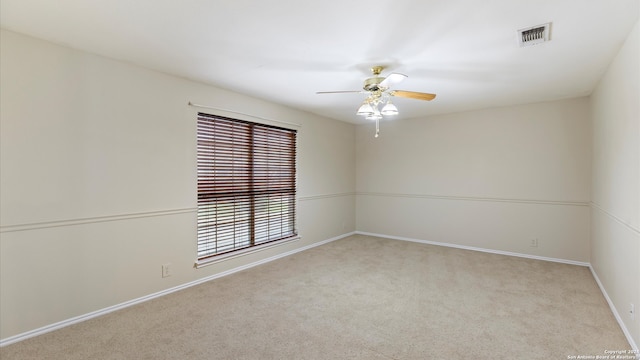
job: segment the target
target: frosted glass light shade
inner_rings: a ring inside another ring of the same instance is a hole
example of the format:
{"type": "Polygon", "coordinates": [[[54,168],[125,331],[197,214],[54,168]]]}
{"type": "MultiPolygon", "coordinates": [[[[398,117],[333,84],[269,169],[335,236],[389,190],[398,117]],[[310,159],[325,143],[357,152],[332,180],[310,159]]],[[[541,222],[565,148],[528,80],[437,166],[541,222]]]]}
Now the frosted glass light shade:
{"type": "Polygon", "coordinates": [[[373,108],[369,103],[366,102],[362,104],[357,111],[357,115],[361,115],[366,116],[372,115],[374,113],[374,109],[373,108]]]}
{"type": "Polygon", "coordinates": [[[389,102],[382,108],[381,113],[383,115],[389,116],[392,115],[396,115],[398,114],[398,110],[396,106],[390,102],[389,102]]]}

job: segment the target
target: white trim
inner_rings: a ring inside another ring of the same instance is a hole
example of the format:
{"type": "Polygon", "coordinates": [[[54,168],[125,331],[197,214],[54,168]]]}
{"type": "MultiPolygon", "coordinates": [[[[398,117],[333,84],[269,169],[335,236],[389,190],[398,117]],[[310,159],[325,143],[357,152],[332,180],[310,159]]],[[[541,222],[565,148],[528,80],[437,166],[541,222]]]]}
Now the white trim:
{"type": "Polygon", "coordinates": [[[298,235],[296,235],[291,237],[268,243],[251,247],[244,249],[231,252],[215,256],[201,260],[196,260],[194,267],[198,269],[201,268],[228,260],[260,252],[269,249],[300,240],[302,238],[298,235]]]}
{"type": "Polygon", "coordinates": [[[338,197],[354,196],[357,194],[354,192],[345,192],[347,193],[342,193],[324,194],[320,195],[304,196],[299,197],[298,200],[301,201],[315,200],[322,199],[338,197]]]}
{"type": "Polygon", "coordinates": [[[450,200],[467,201],[501,202],[514,203],[534,204],[553,205],[573,206],[588,207],[590,203],[587,201],[565,201],[547,200],[525,199],[501,198],[477,197],[450,196],[446,195],[418,194],[387,193],[379,192],[357,192],[356,195],[368,196],[389,197],[411,198],[430,199],[450,200]]]}
{"type": "Polygon", "coordinates": [[[590,263],[589,268],[599,287],[616,319],[632,349],[636,352],[636,359],[640,359],[640,354],[638,346],[635,342],[631,334],[627,328],[615,306],[613,302],[607,293],[594,268],[593,268],[590,263]]]}
{"type": "Polygon", "coordinates": [[[389,239],[407,241],[420,243],[439,246],[469,250],[495,254],[518,257],[546,261],[568,264],[588,267],[591,263],[572,260],[555,258],[545,257],[520,253],[510,252],[469,246],[447,243],[416,239],[412,238],[395,236],[380,234],[366,232],[356,231],[356,234],[370,236],[385,238],[389,239]]]}
{"type": "Polygon", "coordinates": [[[183,208],[181,209],[174,209],[146,212],[130,213],[126,214],[110,215],[84,218],[61,220],[56,220],[47,222],[31,223],[12,225],[6,225],[0,226],[0,233],[33,230],[38,229],[69,226],[104,222],[124,220],[148,217],[152,217],[172,215],[187,213],[196,212],[198,208],[183,208]]]}
{"type": "Polygon", "coordinates": [[[603,213],[612,219],[625,227],[636,235],[640,235],[640,230],[629,223],[623,220],[619,217],[611,213],[598,204],[594,202],[590,202],[591,206],[596,209],[603,213]]]}
{"type": "Polygon", "coordinates": [[[138,304],[209,281],[222,277],[272,261],[300,252],[338,240],[355,234],[354,231],[296,249],[264,259],[203,278],[171,288],[128,301],[112,306],[52,324],[16,335],[4,339],[0,339],[0,347],[6,346],[21,341],[53,331],[78,323],[138,304]]]}

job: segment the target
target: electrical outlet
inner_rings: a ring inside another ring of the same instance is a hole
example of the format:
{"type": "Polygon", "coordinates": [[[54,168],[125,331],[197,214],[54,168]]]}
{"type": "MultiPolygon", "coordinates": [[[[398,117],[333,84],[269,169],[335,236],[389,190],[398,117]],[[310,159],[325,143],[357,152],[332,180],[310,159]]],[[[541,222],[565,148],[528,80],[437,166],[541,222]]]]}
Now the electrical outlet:
{"type": "Polygon", "coordinates": [[[633,303],[630,303],[630,317],[633,322],[635,319],[635,308],[633,303]]]}
{"type": "Polygon", "coordinates": [[[171,263],[167,263],[162,265],[162,276],[163,278],[171,276],[172,273],[171,268],[171,263]]]}
{"type": "Polygon", "coordinates": [[[530,245],[528,246],[533,247],[538,247],[538,238],[531,238],[530,241],[530,245]]]}

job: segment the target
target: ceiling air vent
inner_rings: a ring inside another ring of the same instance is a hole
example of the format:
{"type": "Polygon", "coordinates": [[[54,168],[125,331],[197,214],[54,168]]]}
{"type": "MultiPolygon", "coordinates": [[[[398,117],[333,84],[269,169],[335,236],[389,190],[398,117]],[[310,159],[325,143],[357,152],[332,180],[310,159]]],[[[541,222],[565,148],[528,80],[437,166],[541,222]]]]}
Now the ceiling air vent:
{"type": "Polygon", "coordinates": [[[539,44],[550,40],[550,22],[545,24],[536,26],[522,29],[518,30],[518,43],[520,47],[524,47],[539,44]]]}

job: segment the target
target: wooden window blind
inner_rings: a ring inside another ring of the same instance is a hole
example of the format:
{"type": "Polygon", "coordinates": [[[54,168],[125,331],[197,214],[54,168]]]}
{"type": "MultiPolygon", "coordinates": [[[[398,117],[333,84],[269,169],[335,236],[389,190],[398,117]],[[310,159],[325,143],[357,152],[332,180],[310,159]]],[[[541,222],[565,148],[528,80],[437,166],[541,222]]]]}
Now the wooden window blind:
{"type": "Polygon", "coordinates": [[[197,129],[197,179],[198,185],[197,238],[197,255],[199,260],[296,236],[295,219],[296,173],[296,131],[288,129],[206,114],[199,113],[197,129]]]}

